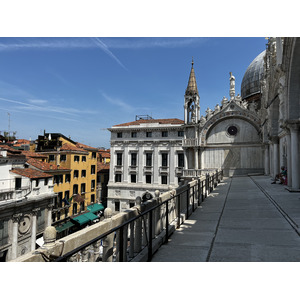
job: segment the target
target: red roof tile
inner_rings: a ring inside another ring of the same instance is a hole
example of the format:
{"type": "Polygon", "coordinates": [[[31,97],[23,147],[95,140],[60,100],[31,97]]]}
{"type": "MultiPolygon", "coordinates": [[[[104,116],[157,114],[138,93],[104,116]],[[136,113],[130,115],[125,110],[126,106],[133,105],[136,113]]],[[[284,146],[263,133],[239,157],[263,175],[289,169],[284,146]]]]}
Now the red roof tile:
{"type": "Polygon", "coordinates": [[[22,153],[23,154],[27,157],[30,157],[35,158],[33,157],[42,158],[48,158],[48,155],[38,152],[28,151],[23,150],[22,153]]]}
{"type": "Polygon", "coordinates": [[[110,164],[105,164],[101,162],[97,162],[97,172],[104,170],[109,170],[110,168],[110,164]]]}
{"type": "Polygon", "coordinates": [[[69,170],[64,168],[58,167],[47,162],[43,162],[39,160],[32,158],[27,158],[27,163],[39,169],[44,171],[61,170],[69,170]]]}
{"type": "Polygon", "coordinates": [[[11,172],[12,172],[19,175],[30,178],[30,179],[41,178],[50,178],[53,176],[46,173],[36,170],[29,168],[25,168],[27,169],[12,169],[11,172]]]}
{"type": "Polygon", "coordinates": [[[0,149],[5,150],[11,153],[16,154],[21,154],[21,150],[18,150],[11,147],[7,145],[3,144],[1,144],[0,147],[0,149]]]}
{"type": "Polygon", "coordinates": [[[81,148],[79,148],[70,144],[67,144],[67,143],[63,145],[62,146],[60,149],[62,151],[76,151],[87,152],[87,151],[81,148]]]}
{"type": "Polygon", "coordinates": [[[77,142],[76,145],[78,147],[83,149],[87,149],[93,151],[98,151],[98,149],[90,146],[85,145],[81,143],[77,142]]]}
{"type": "Polygon", "coordinates": [[[135,121],[121,124],[117,125],[112,126],[114,127],[121,126],[128,126],[144,124],[149,123],[169,124],[174,125],[180,124],[184,124],[184,121],[179,119],[173,118],[175,119],[154,119],[146,120],[142,119],[135,121]]]}

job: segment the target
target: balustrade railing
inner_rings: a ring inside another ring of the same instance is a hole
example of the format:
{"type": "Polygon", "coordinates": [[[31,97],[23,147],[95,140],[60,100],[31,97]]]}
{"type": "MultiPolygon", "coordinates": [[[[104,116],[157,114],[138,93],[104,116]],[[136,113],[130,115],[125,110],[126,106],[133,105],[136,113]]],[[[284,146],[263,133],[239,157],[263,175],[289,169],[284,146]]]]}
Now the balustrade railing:
{"type": "Polygon", "coordinates": [[[168,243],[168,238],[200,205],[223,177],[223,171],[218,171],[214,173],[207,174],[173,190],[162,194],[156,193],[154,199],[144,202],[138,197],[136,206],[126,211],[113,216],[109,207],[104,211],[105,220],[74,233],[56,241],[54,245],[47,247],[45,238],[44,236],[45,244],[35,252],[26,254],[22,260],[22,256],[15,261],[44,261],[67,262],[124,262],[151,261],[153,255],[163,243],[168,243]]]}
{"type": "Polygon", "coordinates": [[[65,261],[91,261],[114,262],[120,262],[133,261],[143,250],[147,255],[147,261],[151,261],[153,253],[157,250],[154,244],[157,239],[162,239],[162,243],[168,243],[168,239],[170,235],[170,231],[180,227],[181,223],[190,216],[195,209],[199,206],[222,178],[223,176],[223,171],[216,171],[218,172],[206,176],[204,180],[199,178],[180,188],[176,193],[175,189],[167,200],[159,196],[153,201],[149,201],[148,205],[142,203],[136,207],[138,214],[134,217],[120,225],[111,229],[80,246],[56,258],[54,261],[58,262],[65,261]]]}

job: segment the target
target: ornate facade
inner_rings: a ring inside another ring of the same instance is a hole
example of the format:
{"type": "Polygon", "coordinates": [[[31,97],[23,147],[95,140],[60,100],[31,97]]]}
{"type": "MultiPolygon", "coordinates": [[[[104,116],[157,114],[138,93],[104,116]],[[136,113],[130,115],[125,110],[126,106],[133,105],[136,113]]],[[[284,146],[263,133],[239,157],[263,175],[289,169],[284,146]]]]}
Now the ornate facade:
{"type": "Polygon", "coordinates": [[[261,82],[262,96],[262,107],[261,111],[262,119],[262,129],[263,141],[265,148],[265,173],[274,176],[279,172],[281,166],[287,167],[287,185],[291,191],[299,191],[300,187],[299,135],[300,119],[300,38],[269,38],[267,46],[266,53],[264,57],[264,77],[261,82]]]}

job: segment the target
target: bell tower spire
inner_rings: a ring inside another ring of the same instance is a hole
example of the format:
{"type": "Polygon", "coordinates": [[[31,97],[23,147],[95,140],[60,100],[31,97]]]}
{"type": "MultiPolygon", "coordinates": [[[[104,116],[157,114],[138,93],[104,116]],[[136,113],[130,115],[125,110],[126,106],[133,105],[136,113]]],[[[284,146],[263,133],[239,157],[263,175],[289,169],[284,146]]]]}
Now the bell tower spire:
{"type": "Polygon", "coordinates": [[[184,117],[185,124],[196,123],[198,123],[200,115],[200,108],[199,101],[200,99],[197,86],[195,73],[194,68],[194,61],[192,57],[192,65],[188,82],[188,85],[185,92],[185,101],[184,108],[185,112],[184,117]]]}

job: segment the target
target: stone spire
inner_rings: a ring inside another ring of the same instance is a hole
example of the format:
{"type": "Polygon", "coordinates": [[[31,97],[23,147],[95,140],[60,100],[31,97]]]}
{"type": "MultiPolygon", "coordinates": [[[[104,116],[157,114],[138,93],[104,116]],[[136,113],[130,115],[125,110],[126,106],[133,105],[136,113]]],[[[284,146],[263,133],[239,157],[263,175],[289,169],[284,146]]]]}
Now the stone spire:
{"type": "Polygon", "coordinates": [[[185,92],[185,95],[199,95],[198,92],[196,80],[195,74],[193,66],[194,62],[192,58],[192,66],[190,74],[187,88],[185,92]]]}

